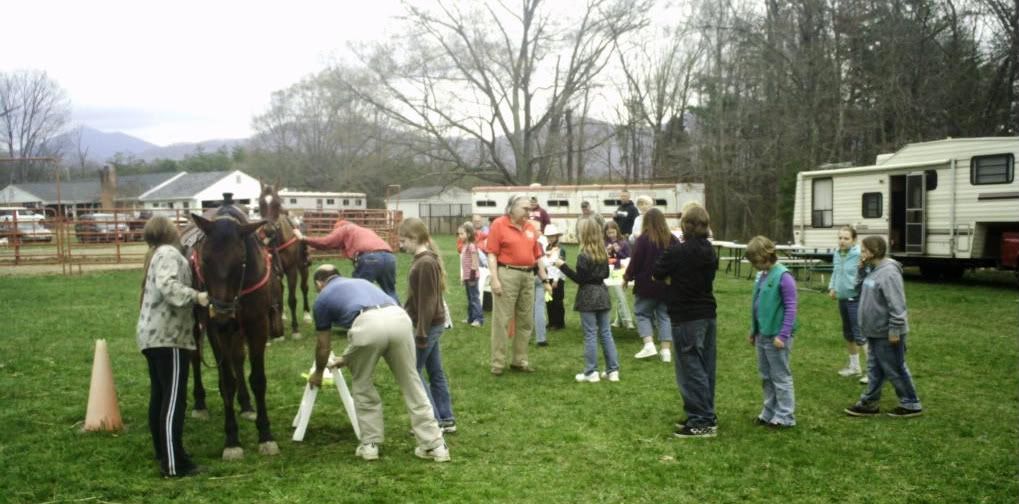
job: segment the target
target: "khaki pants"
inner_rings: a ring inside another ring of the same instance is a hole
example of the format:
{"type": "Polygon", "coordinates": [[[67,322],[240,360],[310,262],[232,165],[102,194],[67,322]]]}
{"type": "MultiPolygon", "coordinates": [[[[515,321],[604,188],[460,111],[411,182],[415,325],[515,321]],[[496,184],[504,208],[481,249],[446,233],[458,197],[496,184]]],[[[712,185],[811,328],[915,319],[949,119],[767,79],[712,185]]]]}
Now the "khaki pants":
{"type": "Polygon", "coordinates": [[[528,342],[533,331],[534,317],[534,276],[532,272],[503,267],[499,267],[497,274],[502,287],[502,295],[493,295],[493,319],[491,337],[492,368],[502,370],[506,364],[505,356],[508,336],[508,327],[511,319],[515,320],[515,334],[513,338],[513,347],[512,364],[518,366],[528,366],[528,342]]]}
{"type": "Polygon", "coordinates": [[[416,368],[416,355],[411,320],[404,310],[396,305],[364,312],[356,318],[347,334],[349,343],[343,354],[352,376],[352,394],[363,443],[372,442],[381,444],[384,440],[382,401],[374,385],[373,375],[379,358],[385,359],[401,390],[411,421],[413,431],[419,445],[427,449],[433,449],[443,443],[442,435],[416,368]]]}

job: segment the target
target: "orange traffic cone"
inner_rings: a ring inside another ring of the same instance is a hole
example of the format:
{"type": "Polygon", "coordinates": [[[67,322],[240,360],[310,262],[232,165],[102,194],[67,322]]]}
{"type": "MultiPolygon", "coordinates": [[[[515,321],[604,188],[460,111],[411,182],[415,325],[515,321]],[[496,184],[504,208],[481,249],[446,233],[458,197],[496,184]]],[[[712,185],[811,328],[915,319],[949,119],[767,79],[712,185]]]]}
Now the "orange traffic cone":
{"type": "Polygon", "coordinates": [[[88,431],[119,431],[124,427],[116,395],[113,379],[111,361],[108,353],[107,344],[104,339],[98,339],[96,344],[86,417],[83,430],[88,431]]]}

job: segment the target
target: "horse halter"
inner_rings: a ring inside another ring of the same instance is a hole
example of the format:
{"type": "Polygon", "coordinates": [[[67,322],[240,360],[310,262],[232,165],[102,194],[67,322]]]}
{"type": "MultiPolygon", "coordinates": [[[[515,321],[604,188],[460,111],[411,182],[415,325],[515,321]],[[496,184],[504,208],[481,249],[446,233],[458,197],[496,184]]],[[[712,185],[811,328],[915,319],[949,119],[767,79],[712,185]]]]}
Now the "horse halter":
{"type": "MultiPolygon", "coordinates": [[[[271,262],[272,258],[272,254],[263,252],[265,259],[265,266],[266,272],[262,279],[251,287],[244,288],[244,281],[246,277],[247,257],[248,246],[245,242],[245,257],[242,263],[241,269],[241,273],[235,295],[231,301],[225,301],[214,298],[210,295],[209,313],[210,317],[214,317],[218,314],[222,314],[232,318],[237,318],[237,314],[240,303],[240,299],[244,296],[261,288],[267,284],[272,273],[271,262]]],[[[201,263],[197,248],[192,250],[191,260],[199,280],[203,286],[207,286],[207,283],[202,272],[201,263]]]]}

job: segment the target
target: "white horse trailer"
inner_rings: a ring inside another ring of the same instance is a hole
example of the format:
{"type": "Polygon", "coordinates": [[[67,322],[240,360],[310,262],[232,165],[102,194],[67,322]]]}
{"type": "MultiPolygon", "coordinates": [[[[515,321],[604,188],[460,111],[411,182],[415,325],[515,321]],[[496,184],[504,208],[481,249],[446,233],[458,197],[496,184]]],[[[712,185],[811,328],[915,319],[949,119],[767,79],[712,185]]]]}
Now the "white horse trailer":
{"type": "Polygon", "coordinates": [[[564,233],[562,239],[566,243],[576,243],[576,221],[582,215],[581,202],[588,201],[593,212],[600,214],[609,221],[620,204],[620,192],[628,189],[632,202],[642,195],[650,196],[654,201],[654,206],[664,213],[670,228],[678,228],[680,210],[689,200],[704,204],[704,183],[680,183],[673,184],[586,185],[520,186],[480,186],[472,188],[471,197],[473,212],[487,218],[503,215],[508,201],[512,195],[533,196],[538,198],[539,203],[548,213],[552,222],[564,233]]]}
{"type": "Polygon", "coordinates": [[[857,229],[860,239],[869,235],[880,235],[888,241],[890,255],[905,265],[918,265],[925,276],[959,277],[966,268],[994,266],[1014,269],[1017,260],[1014,242],[1019,231],[1019,182],[1015,177],[1015,160],[1019,153],[1019,137],[949,139],[907,145],[893,154],[879,155],[876,165],[804,172],[798,173],[793,222],[795,243],[807,247],[835,247],[840,226],[850,225],[857,229]]]}

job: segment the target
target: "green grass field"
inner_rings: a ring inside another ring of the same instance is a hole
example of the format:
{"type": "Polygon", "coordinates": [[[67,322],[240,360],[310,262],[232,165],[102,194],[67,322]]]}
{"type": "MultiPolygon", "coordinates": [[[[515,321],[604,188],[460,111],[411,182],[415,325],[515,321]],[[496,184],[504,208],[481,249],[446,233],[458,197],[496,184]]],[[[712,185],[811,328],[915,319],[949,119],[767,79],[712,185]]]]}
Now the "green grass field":
{"type": "MultiPolygon", "coordinates": [[[[241,421],[244,461],[222,462],[222,404],[216,393],[215,370],[206,371],[212,421],[186,420],[184,445],[209,472],[195,479],[160,480],[146,423],[148,384],[145,363],[134,342],[140,270],[77,276],[0,277],[0,419],[1,501],[20,502],[336,502],[860,502],[1015,502],[1019,495],[1017,442],[1017,289],[1007,281],[968,280],[958,285],[941,285],[909,280],[906,286],[911,327],[909,361],[926,414],[918,419],[848,418],[841,411],[856,400],[862,386],[835,373],[846,361],[836,304],[818,292],[800,291],[800,324],[793,357],[798,427],[775,433],[750,425],[762,399],[753,350],[745,341],[751,282],[718,275],[715,286],[719,307],[717,410],[721,424],[717,439],[673,439],[672,423],[683,415],[671,365],[631,358],[641,345],[634,331],[614,332],[622,363],[621,383],[576,384],[572,376],[583,368],[582,340],[577,313],[570,311],[575,285],[567,288],[567,330],[550,333],[551,347],[530,349],[534,374],[509,373],[497,379],[489,374],[489,326],[477,329],[458,323],[443,336],[442,347],[460,432],[447,437],[454,461],[447,465],[415,459],[408,419],[389,370],[381,365],[376,379],[385,403],[387,434],[380,462],[366,463],[352,456],[357,443],[341,404],[329,388],[320,396],[304,442],[292,443],[290,425],[304,389],[301,375],[313,360],[312,326],[304,325],[305,339],[276,344],[268,350],[268,407],[282,454],[272,458],[257,455],[254,423],[241,421]],[[84,434],[79,432],[86,408],[94,344],[99,337],[109,341],[118,396],[127,430],[118,434],[84,434]]],[[[441,239],[450,273],[449,304],[456,322],[466,317],[465,295],[456,278],[452,239],[441,239]]],[[[409,256],[400,254],[399,282],[404,290],[409,256]]],[[[881,407],[890,410],[897,402],[888,384],[881,407]]],[[[339,353],[344,343],[337,337],[333,348],[339,353]]]]}

